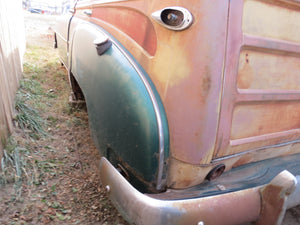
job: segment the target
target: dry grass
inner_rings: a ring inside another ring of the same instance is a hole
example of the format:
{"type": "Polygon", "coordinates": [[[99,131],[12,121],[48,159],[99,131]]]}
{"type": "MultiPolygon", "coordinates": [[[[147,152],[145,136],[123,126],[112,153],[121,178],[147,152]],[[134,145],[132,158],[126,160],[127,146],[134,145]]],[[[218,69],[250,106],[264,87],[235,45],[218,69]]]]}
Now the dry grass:
{"type": "Polygon", "coordinates": [[[85,110],[74,109],[68,105],[68,98],[70,92],[66,70],[61,66],[57,56],[57,52],[52,48],[52,42],[46,34],[39,44],[28,45],[24,61],[24,76],[17,94],[16,103],[15,129],[5,148],[4,155],[1,163],[0,180],[1,189],[0,194],[0,224],[126,224],[108,200],[101,186],[97,172],[100,156],[89,135],[88,117],[85,110]]]}

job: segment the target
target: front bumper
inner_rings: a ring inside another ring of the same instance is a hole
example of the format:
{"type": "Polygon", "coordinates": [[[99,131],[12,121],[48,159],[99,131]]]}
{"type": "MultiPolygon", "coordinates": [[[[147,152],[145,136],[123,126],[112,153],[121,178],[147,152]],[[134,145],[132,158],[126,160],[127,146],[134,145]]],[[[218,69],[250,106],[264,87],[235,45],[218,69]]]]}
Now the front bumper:
{"type": "Polygon", "coordinates": [[[126,220],[131,224],[144,225],[158,224],[169,225],[185,224],[193,225],[228,225],[241,224],[256,221],[256,224],[272,225],[277,224],[281,224],[286,209],[299,204],[300,188],[297,184],[300,183],[300,176],[296,177],[286,170],[278,174],[272,181],[265,185],[228,193],[206,197],[178,200],[161,200],[141,193],[131,186],[129,182],[114,168],[106,158],[102,157],[100,163],[100,175],[102,183],[105,187],[110,198],[115,206],[126,220]]]}

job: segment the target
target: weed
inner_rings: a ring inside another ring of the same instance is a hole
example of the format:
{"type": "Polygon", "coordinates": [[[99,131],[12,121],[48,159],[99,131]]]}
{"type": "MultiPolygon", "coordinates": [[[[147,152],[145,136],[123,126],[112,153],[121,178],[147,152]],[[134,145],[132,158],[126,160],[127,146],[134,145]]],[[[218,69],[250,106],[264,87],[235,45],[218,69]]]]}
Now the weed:
{"type": "Polygon", "coordinates": [[[15,103],[15,108],[17,112],[15,119],[19,127],[26,133],[30,132],[30,136],[34,138],[39,138],[39,134],[46,135],[44,128],[46,124],[45,120],[43,120],[38,111],[33,106],[29,106],[31,102],[38,102],[38,105],[41,101],[41,99],[44,95],[44,91],[39,82],[32,78],[35,75],[36,76],[41,73],[41,69],[34,64],[26,63],[24,65],[24,73],[32,73],[31,79],[25,77],[20,83],[20,87],[17,93],[15,103]]]}
{"type": "Polygon", "coordinates": [[[40,98],[43,94],[43,89],[38,81],[31,79],[23,79],[20,83],[20,88],[19,90],[20,94],[24,94],[22,95],[28,99],[35,98],[40,98]]]}
{"type": "Polygon", "coordinates": [[[57,195],[56,190],[56,184],[51,186],[51,190],[53,195],[57,195]]]}
{"type": "Polygon", "coordinates": [[[15,118],[19,127],[24,131],[29,130],[37,134],[41,134],[45,135],[47,134],[44,129],[44,127],[46,123],[39,114],[38,111],[32,108],[25,103],[22,99],[18,98],[16,100],[15,107],[18,113],[15,118]]]}
{"type": "Polygon", "coordinates": [[[12,196],[12,200],[20,199],[22,191],[22,184],[26,179],[30,183],[32,179],[32,175],[33,173],[31,163],[28,157],[29,150],[23,148],[17,147],[16,143],[10,138],[5,148],[3,151],[3,155],[1,159],[0,183],[0,185],[14,184],[14,192],[12,196]]]}
{"type": "Polygon", "coordinates": [[[0,148],[6,145],[6,139],[5,135],[2,135],[1,137],[1,141],[0,148]]]}
{"type": "Polygon", "coordinates": [[[75,193],[79,191],[80,190],[74,187],[72,187],[72,192],[75,193]]]}
{"type": "Polygon", "coordinates": [[[26,62],[25,62],[23,67],[24,73],[28,74],[32,74],[36,76],[36,78],[38,78],[37,74],[41,73],[41,68],[38,66],[37,65],[26,62]]]}

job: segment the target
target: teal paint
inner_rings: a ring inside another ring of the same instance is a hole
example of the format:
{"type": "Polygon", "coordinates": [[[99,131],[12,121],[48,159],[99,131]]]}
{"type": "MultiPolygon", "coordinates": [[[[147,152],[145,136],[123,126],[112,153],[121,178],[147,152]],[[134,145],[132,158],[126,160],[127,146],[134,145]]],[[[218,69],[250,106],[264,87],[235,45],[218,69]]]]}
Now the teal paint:
{"type": "MultiPolygon", "coordinates": [[[[86,25],[78,28],[75,33],[73,41],[72,54],[72,72],[77,80],[85,96],[89,115],[90,126],[95,143],[103,156],[106,156],[115,166],[119,163],[126,168],[130,176],[130,181],[139,189],[145,191],[154,190],[158,171],[159,137],[156,116],[150,96],[143,82],[137,72],[122,52],[113,44],[111,48],[101,56],[98,55],[93,41],[103,33],[95,27],[91,25],[86,25]]],[[[169,153],[168,128],[167,121],[163,106],[159,96],[150,78],[146,75],[147,80],[150,84],[158,103],[162,117],[163,122],[165,145],[164,156],[167,160],[169,153]]]]}

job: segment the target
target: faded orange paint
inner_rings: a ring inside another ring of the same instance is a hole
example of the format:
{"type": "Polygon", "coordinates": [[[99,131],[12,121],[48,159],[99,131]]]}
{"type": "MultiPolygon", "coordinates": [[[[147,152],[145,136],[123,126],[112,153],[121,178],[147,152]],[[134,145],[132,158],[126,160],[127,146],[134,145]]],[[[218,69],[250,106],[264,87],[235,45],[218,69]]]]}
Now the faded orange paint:
{"type": "Polygon", "coordinates": [[[155,80],[157,80],[164,88],[164,94],[161,98],[164,100],[169,88],[179,84],[185,79],[189,79],[191,64],[188,57],[187,53],[183,49],[177,48],[172,48],[173,45],[180,45],[181,43],[177,40],[172,40],[172,45],[159,45],[157,53],[153,60],[149,69],[153,75],[155,80]],[[165,59],[163,60],[155,60],[157,59],[165,59]]]}
{"type": "Polygon", "coordinates": [[[157,46],[157,40],[155,31],[151,22],[148,17],[147,17],[140,12],[132,9],[133,8],[112,7],[106,6],[108,7],[99,7],[95,8],[92,12],[92,17],[94,17],[104,21],[116,27],[131,37],[135,41],[143,48],[152,56],[155,55],[157,46]]]}
{"type": "MultiPolygon", "coordinates": [[[[122,1],[113,3],[95,4],[91,6],[92,16],[84,18],[102,27],[118,39],[143,67],[153,82],[163,102],[169,124],[170,144],[170,171],[168,175],[168,182],[171,187],[182,188],[200,183],[214,166],[220,163],[226,164],[226,171],[234,166],[282,155],[293,154],[299,151],[296,147],[300,138],[300,89],[299,63],[300,49],[299,23],[300,13],[300,5],[298,1],[272,0],[265,1],[249,0],[220,1],[202,0],[172,1],[154,1],[141,0],[137,1],[122,1]],[[181,31],[172,31],[155,22],[151,17],[152,13],[168,6],[182,6],[192,13],[194,22],[188,29],[181,31]]],[[[86,8],[78,4],[79,11],[86,8]]]]}

